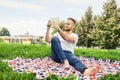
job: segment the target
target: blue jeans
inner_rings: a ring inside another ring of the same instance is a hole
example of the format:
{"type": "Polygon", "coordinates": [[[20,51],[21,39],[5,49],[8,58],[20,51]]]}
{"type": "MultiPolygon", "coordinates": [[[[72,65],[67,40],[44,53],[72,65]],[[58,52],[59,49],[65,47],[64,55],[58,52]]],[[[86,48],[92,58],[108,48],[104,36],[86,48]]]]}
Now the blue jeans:
{"type": "Polygon", "coordinates": [[[62,50],[61,43],[60,45],[60,40],[56,37],[52,37],[51,44],[51,54],[52,52],[51,56],[52,60],[57,61],[55,62],[63,63],[65,59],[66,60],[67,59],[70,65],[73,65],[71,66],[76,67],[74,68],[82,73],[85,71],[83,70],[87,68],[85,66],[77,56],[73,56],[75,55],[71,52],[66,50],[62,50]]]}

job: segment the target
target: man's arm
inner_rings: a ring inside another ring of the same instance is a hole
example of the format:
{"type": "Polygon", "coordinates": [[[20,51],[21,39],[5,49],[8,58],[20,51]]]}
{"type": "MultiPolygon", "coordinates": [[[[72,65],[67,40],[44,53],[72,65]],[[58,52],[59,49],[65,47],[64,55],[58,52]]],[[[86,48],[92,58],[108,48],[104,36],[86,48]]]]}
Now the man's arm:
{"type": "Polygon", "coordinates": [[[51,21],[48,21],[46,34],[45,35],[45,41],[49,43],[50,43],[51,39],[50,28],[51,24],[52,25],[51,21]]]}
{"type": "Polygon", "coordinates": [[[59,25],[56,23],[53,24],[54,27],[62,37],[64,40],[71,42],[75,42],[75,41],[74,37],[67,34],[67,33],[60,29],[59,25]]]}
{"type": "Polygon", "coordinates": [[[71,42],[75,42],[75,41],[74,37],[69,35],[59,28],[57,30],[64,40],[71,42]]]}

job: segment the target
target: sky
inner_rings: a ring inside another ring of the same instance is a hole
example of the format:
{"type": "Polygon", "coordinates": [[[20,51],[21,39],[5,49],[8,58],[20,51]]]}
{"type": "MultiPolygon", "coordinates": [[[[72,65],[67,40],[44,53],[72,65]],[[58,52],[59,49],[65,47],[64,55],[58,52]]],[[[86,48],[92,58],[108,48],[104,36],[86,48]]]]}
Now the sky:
{"type": "MultiPolygon", "coordinates": [[[[11,36],[19,35],[23,35],[27,33],[31,34],[29,35],[40,36],[44,36],[46,31],[46,26],[47,22],[49,19],[59,17],[60,20],[66,20],[68,17],[72,17],[77,20],[80,20],[82,16],[84,16],[85,11],[87,10],[89,6],[93,8],[92,9],[93,15],[100,15],[102,12],[103,8],[103,4],[104,4],[109,0],[0,0],[0,28],[3,27],[7,28],[10,32],[11,36]]],[[[120,8],[120,0],[116,0],[118,8],[119,6],[120,8]]]]}

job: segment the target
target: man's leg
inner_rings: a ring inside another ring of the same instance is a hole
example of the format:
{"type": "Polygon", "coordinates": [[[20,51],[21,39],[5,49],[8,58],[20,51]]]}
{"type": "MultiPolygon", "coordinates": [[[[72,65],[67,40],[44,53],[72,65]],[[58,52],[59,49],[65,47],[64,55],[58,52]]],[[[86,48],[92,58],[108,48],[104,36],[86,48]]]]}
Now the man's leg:
{"type": "Polygon", "coordinates": [[[86,68],[85,66],[78,57],[74,56],[74,54],[69,51],[64,51],[66,54],[66,56],[69,62],[69,64],[73,66],[73,68],[74,66],[76,70],[81,72],[82,74],[86,68]]]}
{"type": "Polygon", "coordinates": [[[52,53],[51,58],[56,61],[59,62],[64,63],[65,64],[65,68],[68,68],[69,66],[69,64],[65,54],[62,49],[59,39],[57,37],[53,37],[51,41],[51,49],[52,53]]]}
{"type": "Polygon", "coordinates": [[[70,51],[64,51],[66,54],[66,56],[69,62],[69,64],[73,66],[74,68],[75,66],[75,69],[85,75],[95,75],[99,70],[99,68],[97,67],[89,68],[89,69],[86,67],[85,66],[78,57],[74,56],[70,51]]]}

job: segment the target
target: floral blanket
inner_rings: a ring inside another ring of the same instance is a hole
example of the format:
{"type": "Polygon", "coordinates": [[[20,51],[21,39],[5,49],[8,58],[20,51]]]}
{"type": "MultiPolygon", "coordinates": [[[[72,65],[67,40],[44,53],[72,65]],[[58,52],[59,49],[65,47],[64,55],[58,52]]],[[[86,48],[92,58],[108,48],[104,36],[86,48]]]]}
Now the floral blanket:
{"type": "MultiPolygon", "coordinates": [[[[51,73],[51,74],[55,74],[61,77],[62,75],[62,77],[66,77],[71,74],[72,75],[78,76],[77,77],[78,80],[80,80],[78,79],[85,80],[91,80],[93,79],[89,76],[85,76],[79,72],[74,69],[74,67],[70,66],[70,69],[66,70],[65,68],[64,70],[63,64],[57,63],[49,58],[49,57],[42,58],[38,58],[34,59],[33,58],[25,59],[18,57],[16,58],[8,61],[9,66],[12,67],[13,70],[17,72],[22,73],[24,71],[26,71],[28,73],[32,72],[36,74],[36,78],[40,80],[45,78],[46,77],[51,73]]],[[[83,57],[79,57],[84,64],[89,68],[90,67],[97,66],[101,67],[98,73],[94,76],[94,80],[97,80],[95,79],[100,78],[106,75],[107,74],[115,74],[120,71],[120,62],[112,60],[103,59],[89,58],[83,57]]]]}

